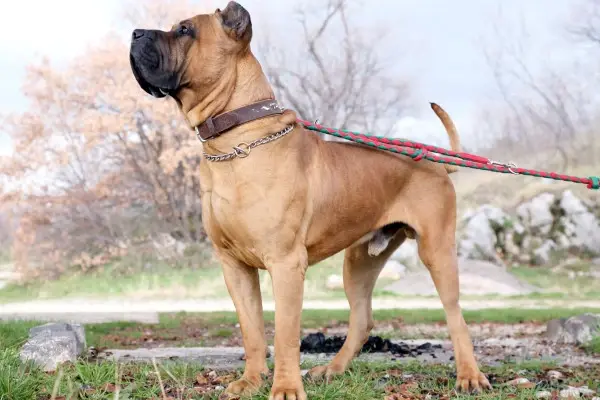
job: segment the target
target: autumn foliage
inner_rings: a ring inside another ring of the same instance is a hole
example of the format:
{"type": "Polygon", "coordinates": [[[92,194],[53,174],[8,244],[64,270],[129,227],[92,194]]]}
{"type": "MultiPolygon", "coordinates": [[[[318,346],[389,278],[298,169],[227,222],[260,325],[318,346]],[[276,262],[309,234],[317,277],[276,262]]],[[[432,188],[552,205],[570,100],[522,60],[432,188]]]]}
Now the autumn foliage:
{"type": "MultiPolygon", "coordinates": [[[[155,252],[174,244],[180,254],[186,245],[204,242],[197,170],[201,162],[201,146],[170,98],[158,100],[143,92],[135,81],[129,65],[129,33],[133,27],[169,28],[175,22],[200,12],[213,11],[218,5],[216,1],[156,0],[144,2],[132,2],[124,8],[123,29],[113,32],[64,67],[53,66],[47,59],[29,66],[22,88],[30,104],[26,112],[8,116],[4,124],[14,143],[13,155],[3,159],[0,166],[3,180],[2,205],[11,211],[15,228],[12,240],[12,256],[19,268],[29,276],[57,276],[68,267],[77,266],[86,269],[131,253],[155,252]]],[[[330,0],[321,17],[313,16],[314,28],[305,24],[299,33],[311,57],[306,61],[292,60],[284,66],[292,78],[300,73],[315,76],[324,72],[320,57],[327,47],[324,32],[337,17],[343,27],[347,23],[346,0],[330,0]]],[[[376,55],[371,52],[363,54],[348,30],[341,30],[346,40],[340,56],[353,54],[343,73],[347,80],[329,80],[329,90],[342,93],[367,72],[369,80],[388,81],[376,55]]],[[[379,104],[378,111],[400,116],[406,95],[406,85],[398,82],[397,93],[390,92],[385,107],[377,102],[381,97],[381,90],[363,88],[361,104],[379,104]]],[[[374,117],[367,108],[347,107],[339,108],[326,93],[319,97],[312,93],[309,99],[314,110],[337,109],[335,122],[349,120],[349,116],[361,121],[374,117]]],[[[280,60],[261,60],[271,74],[278,97],[289,107],[294,105],[284,91],[303,93],[302,87],[288,76],[282,76],[280,60]]],[[[269,43],[271,52],[263,52],[266,57],[286,51],[285,40],[278,51],[275,43],[269,43]]],[[[358,92],[349,96],[356,100],[358,92]]]]}
{"type": "MultiPolygon", "coordinates": [[[[48,60],[29,66],[22,90],[29,101],[29,111],[8,117],[6,123],[14,144],[13,156],[2,160],[2,172],[6,183],[3,189],[4,203],[9,204],[18,221],[13,244],[13,257],[21,268],[39,272],[59,272],[68,265],[77,264],[86,267],[103,263],[115,256],[121,256],[145,243],[151,243],[163,233],[182,241],[203,241],[197,171],[200,161],[200,144],[182,119],[173,102],[156,100],[143,92],[136,83],[129,66],[128,39],[111,32],[99,45],[91,48],[64,68],[54,67],[48,60]]],[[[191,5],[180,1],[167,6],[164,2],[148,3],[141,9],[128,9],[129,16],[148,24],[168,24],[196,12],[191,5]]]]}

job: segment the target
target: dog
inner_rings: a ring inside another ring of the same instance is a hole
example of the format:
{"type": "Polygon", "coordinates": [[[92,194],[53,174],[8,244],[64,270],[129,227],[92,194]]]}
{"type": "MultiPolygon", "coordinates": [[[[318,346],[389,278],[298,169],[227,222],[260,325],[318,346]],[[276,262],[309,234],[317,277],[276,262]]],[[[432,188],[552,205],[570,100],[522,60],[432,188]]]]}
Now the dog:
{"type": "MultiPolygon", "coordinates": [[[[271,276],[275,303],[275,365],[270,400],[307,399],[300,371],[300,332],[305,274],[309,267],[345,249],[343,281],[350,308],[349,332],[343,347],[329,364],[313,368],[308,374],[314,379],[329,378],[344,372],[350,362],[360,351],[374,325],[371,304],[375,282],[387,259],[408,238],[416,238],[420,258],[429,270],[444,308],[453,345],[457,370],[456,389],[470,391],[491,388],[487,378],[481,373],[474,355],[472,341],[459,304],[459,284],[455,236],[456,218],[456,195],[449,173],[455,169],[427,161],[416,162],[407,157],[355,144],[325,140],[301,127],[294,111],[280,107],[261,66],[251,51],[252,25],[250,14],[242,5],[232,1],[224,9],[183,20],[168,31],[143,29],[134,30],[131,37],[130,60],[133,75],[142,89],[156,98],[172,97],[189,125],[201,141],[204,158],[200,166],[203,225],[222,266],[225,281],[239,319],[246,357],[245,371],[240,379],[229,384],[225,392],[236,395],[251,395],[259,390],[268,371],[265,355],[267,351],[258,269],[267,270],[271,276]]],[[[453,150],[461,145],[454,125],[443,109],[433,103],[432,107],[446,128],[453,150]]]]}

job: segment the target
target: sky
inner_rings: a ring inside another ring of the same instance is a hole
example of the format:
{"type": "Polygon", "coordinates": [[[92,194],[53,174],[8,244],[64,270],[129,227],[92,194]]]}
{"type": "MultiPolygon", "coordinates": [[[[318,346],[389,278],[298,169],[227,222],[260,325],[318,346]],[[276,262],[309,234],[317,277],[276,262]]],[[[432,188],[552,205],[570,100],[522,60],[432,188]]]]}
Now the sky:
{"type": "MultiPolygon", "coordinates": [[[[494,98],[495,88],[493,77],[483,57],[483,49],[492,49],[499,43],[491,34],[492,23],[499,12],[503,16],[499,25],[504,36],[516,35],[523,26],[527,26],[531,68],[540,68],[551,61],[570,60],[580,49],[567,41],[561,41],[564,27],[573,13],[575,5],[585,0],[373,0],[360,0],[353,10],[357,29],[374,25],[390,29],[392,39],[382,43],[372,43],[403,59],[397,72],[411,77],[416,98],[415,109],[398,121],[398,136],[433,140],[443,144],[445,137],[441,126],[429,108],[428,101],[435,101],[449,111],[464,138],[472,137],[479,124],[478,117],[482,103],[494,98]]],[[[47,55],[53,64],[62,65],[85,50],[86,46],[98,41],[117,24],[123,2],[118,0],[3,0],[0,5],[0,114],[25,111],[27,104],[20,90],[24,78],[25,66],[47,55]]],[[[238,0],[252,13],[255,36],[275,34],[298,39],[302,33],[294,18],[293,9],[301,4],[297,1],[273,0],[238,0]]],[[[9,154],[11,150],[10,142],[0,126],[0,154],[9,154]]],[[[320,3],[316,0],[305,5],[313,8],[320,3]]]]}

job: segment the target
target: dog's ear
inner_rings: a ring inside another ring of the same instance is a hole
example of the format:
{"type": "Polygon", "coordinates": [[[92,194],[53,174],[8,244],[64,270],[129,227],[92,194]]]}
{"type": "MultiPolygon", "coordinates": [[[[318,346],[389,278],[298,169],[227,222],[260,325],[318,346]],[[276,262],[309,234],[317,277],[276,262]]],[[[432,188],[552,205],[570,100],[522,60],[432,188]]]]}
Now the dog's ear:
{"type": "Polygon", "coordinates": [[[252,35],[252,24],[249,12],[241,5],[234,1],[230,1],[225,9],[221,11],[222,10],[217,9],[217,14],[220,15],[224,29],[235,39],[246,43],[250,42],[252,35]]]}

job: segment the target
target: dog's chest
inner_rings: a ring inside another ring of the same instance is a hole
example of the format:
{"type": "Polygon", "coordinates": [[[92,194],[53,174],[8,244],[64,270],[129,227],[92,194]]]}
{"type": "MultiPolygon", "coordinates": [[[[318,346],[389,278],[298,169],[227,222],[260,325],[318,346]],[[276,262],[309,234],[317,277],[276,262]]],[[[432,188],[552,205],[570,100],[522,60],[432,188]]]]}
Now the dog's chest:
{"type": "Polygon", "coordinates": [[[240,205],[226,200],[217,195],[213,195],[204,200],[204,222],[207,233],[212,243],[222,252],[248,265],[260,268],[264,268],[263,255],[265,250],[264,227],[261,223],[260,217],[261,213],[253,212],[244,208],[240,205]]]}

